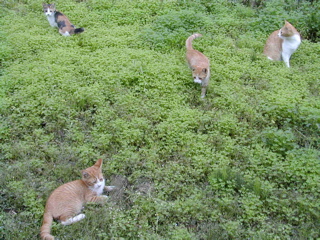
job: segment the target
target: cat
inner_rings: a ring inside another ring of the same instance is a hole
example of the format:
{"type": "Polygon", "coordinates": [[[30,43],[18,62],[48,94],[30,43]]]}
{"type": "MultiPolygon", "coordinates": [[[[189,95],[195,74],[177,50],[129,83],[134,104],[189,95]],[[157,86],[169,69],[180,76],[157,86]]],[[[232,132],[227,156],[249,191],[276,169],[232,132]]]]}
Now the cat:
{"type": "Polygon", "coordinates": [[[55,9],[55,4],[49,4],[43,3],[43,8],[45,15],[46,15],[50,25],[53,27],[58,27],[59,29],[59,33],[63,35],[64,36],[69,36],[73,34],[77,34],[82,32],[85,30],[82,28],[75,28],[75,26],[71,24],[69,20],[65,15],[55,9]]]}
{"type": "Polygon", "coordinates": [[[209,60],[204,54],[192,48],[192,41],[197,38],[202,36],[201,34],[197,33],[195,33],[187,38],[186,43],[186,58],[189,66],[192,71],[192,75],[195,83],[197,83],[201,84],[201,98],[204,98],[206,94],[207,88],[209,84],[210,74],[210,65],[209,60]]]}
{"type": "Polygon", "coordinates": [[[298,48],[301,42],[301,38],[300,34],[296,29],[296,28],[289,23],[290,22],[285,21],[285,25],[279,30],[273,32],[269,37],[266,42],[266,44],[264,48],[264,53],[269,59],[274,60],[283,60],[285,63],[287,67],[291,67],[289,61],[291,56],[298,48]]]}
{"type": "Polygon", "coordinates": [[[100,195],[104,192],[102,190],[111,191],[116,187],[112,186],[105,186],[105,180],[102,174],[102,159],[99,159],[94,165],[82,171],[82,179],[73,181],[62,185],[53,191],[49,197],[46,203],[43,219],[43,223],[40,234],[42,239],[47,240],[54,240],[54,237],[50,233],[53,219],[59,220],[62,225],[68,225],[79,221],[86,217],[84,214],[79,214],[84,205],[89,202],[93,202],[102,204],[105,203],[108,197],[105,195],[100,195]]]}

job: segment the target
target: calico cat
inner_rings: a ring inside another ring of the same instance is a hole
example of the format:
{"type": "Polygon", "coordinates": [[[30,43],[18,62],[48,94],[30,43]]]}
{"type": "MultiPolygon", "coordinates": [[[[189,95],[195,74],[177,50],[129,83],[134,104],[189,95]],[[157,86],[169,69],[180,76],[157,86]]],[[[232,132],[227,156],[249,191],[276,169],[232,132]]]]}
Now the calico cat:
{"type": "Polygon", "coordinates": [[[187,40],[186,41],[186,58],[189,66],[192,71],[192,75],[195,83],[197,83],[201,84],[201,97],[204,98],[206,94],[206,91],[209,83],[210,73],[209,60],[204,54],[192,48],[192,41],[197,38],[203,36],[200,34],[196,33],[190,36],[189,36],[187,40]]]}
{"type": "Polygon", "coordinates": [[[289,22],[285,21],[285,25],[279,30],[273,32],[269,37],[266,42],[266,44],[264,48],[264,53],[269,59],[274,60],[283,60],[285,63],[287,67],[291,67],[289,61],[292,54],[296,51],[299,46],[301,42],[301,37],[298,31],[289,22]]]}
{"type": "Polygon", "coordinates": [[[43,8],[45,15],[46,15],[50,25],[53,27],[58,27],[59,29],[59,33],[63,35],[64,36],[69,36],[73,34],[77,34],[82,32],[85,30],[82,28],[75,28],[75,26],[71,24],[69,20],[65,15],[55,9],[55,4],[49,4],[43,3],[43,8]]]}
{"type": "Polygon", "coordinates": [[[94,165],[82,171],[82,179],[69,182],[60,186],[52,192],[47,201],[44,212],[43,223],[40,234],[42,239],[47,240],[53,240],[54,238],[50,233],[53,219],[59,220],[64,225],[68,225],[81,220],[86,216],[83,214],[79,214],[84,204],[89,202],[104,203],[106,202],[107,196],[102,194],[103,190],[109,191],[113,190],[114,186],[105,186],[105,180],[102,174],[102,159],[99,159],[94,165]]]}

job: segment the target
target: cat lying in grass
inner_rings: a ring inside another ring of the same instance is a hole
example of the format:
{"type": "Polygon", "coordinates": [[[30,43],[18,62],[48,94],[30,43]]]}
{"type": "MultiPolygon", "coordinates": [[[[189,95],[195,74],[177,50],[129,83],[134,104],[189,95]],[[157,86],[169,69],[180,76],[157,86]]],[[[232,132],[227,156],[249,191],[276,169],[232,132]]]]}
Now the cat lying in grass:
{"type": "Polygon", "coordinates": [[[63,35],[64,36],[69,36],[71,35],[80,33],[84,31],[84,29],[82,28],[75,28],[75,26],[71,24],[69,20],[65,15],[55,9],[55,4],[48,4],[44,3],[43,5],[43,9],[45,14],[46,15],[50,25],[53,27],[58,27],[59,29],[59,33],[63,35]]]}
{"type": "Polygon", "coordinates": [[[192,42],[194,39],[203,36],[200,34],[196,33],[190,36],[189,36],[187,40],[186,41],[186,58],[189,66],[192,71],[192,75],[195,83],[199,83],[201,86],[201,97],[204,98],[206,93],[206,92],[209,82],[210,75],[209,60],[206,56],[192,47],[192,42]]]}
{"type": "Polygon", "coordinates": [[[289,61],[291,56],[298,48],[301,42],[301,37],[299,33],[294,26],[292,26],[289,22],[285,21],[285,25],[279,30],[273,32],[269,37],[266,42],[266,44],[264,48],[264,53],[269,59],[274,60],[283,60],[285,63],[287,67],[291,67],[289,61]]]}
{"type": "Polygon", "coordinates": [[[44,212],[43,223],[40,234],[42,239],[47,240],[53,240],[54,238],[50,233],[53,219],[59,220],[64,225],[68,225],[79,221],[86,217],[84,214],[79,214],[84,205],[89,202],[101,203],[102,204],[106,202],[108,196],[102,194],[104,190],[109,191],[113,190],[115,186],[105,186],[105,180],[102,174],[102,159],[99,159],[94,165],[82,171],[82,179],[69,182],[60,186],[52,192],[47,201],[44,212]]]}

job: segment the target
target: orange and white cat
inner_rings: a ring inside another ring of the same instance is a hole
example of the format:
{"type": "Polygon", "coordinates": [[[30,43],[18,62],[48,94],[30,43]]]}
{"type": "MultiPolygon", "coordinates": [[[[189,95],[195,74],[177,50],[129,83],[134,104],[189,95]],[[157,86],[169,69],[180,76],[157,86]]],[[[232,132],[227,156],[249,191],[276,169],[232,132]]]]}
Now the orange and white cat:
{"type": "Polygon", "coordinates": [[[58,220],[64,225],[68,225],[79,221],[86,217],[84,214],[79,214],[86,203],[90,202],[105,203],[107,199],[107,195],[101,195],[104,190],[110,191],[115,187],[111,186],[105,186],[105,180],[102,174],[102,159],[99,159],[94,165],[82,171],[82,179],[69,182],[60,186],[52,192],[47,201],[44,212],[43,223],[40,234],[42,239],[47,240],[53,240],[54,238],[50,233],[53,219],[58,220]]]}
{"type": "Polygon", "coordinates": [[[294,26],[292,26],[289,22],[285,21],[285,25],[279,30],[273,32],[269,37],[266,42],[266,44],[264,48],[264,53],[269,59],[274,60],[283,60],[285,63],[287,67],[291,67],[289,61],[291,56],[298,48],[301,42],[301,37],[299,33],[294,26]]]}
{"type": "Polygon", "coordinates": [[[190,35],[186,41],[186,58],[189,66],[192,71],[192,75],[195,83],[199,83],[201,86],[201,97],[203,98],[205,97],[207,88],[209,84],[210,74],[210,66],[209,59],[202,53],[192,48],[192,41],[197,38],[202,36],[202,35],[198,33],[194,33],[196,34],[190,35]]]}
{"type": "Polygon", "coordinates": [[[82,28],[75,28],[75,26],[71,24],[69,20],[65,15],[55,9],[55,4],[49,4],[43,3],[43,8],[45,15],[46,15],[50,25],[53,27],[58,27],[59,29],[59,33],[63,35],[64,36],[69,36],[73,34],[77,34],[82,32],[85,30],[82,28]]]}

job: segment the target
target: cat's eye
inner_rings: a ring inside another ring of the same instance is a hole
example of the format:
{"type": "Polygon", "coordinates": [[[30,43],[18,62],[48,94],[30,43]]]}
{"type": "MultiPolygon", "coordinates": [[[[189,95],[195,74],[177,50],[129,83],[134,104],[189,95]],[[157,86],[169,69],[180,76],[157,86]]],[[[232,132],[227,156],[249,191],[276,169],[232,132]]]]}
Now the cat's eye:
{"type": "Polygon", "coordinates": [[[93,183],[97,183],[97,179],[96,181],[95,179],[93,183]]]}

